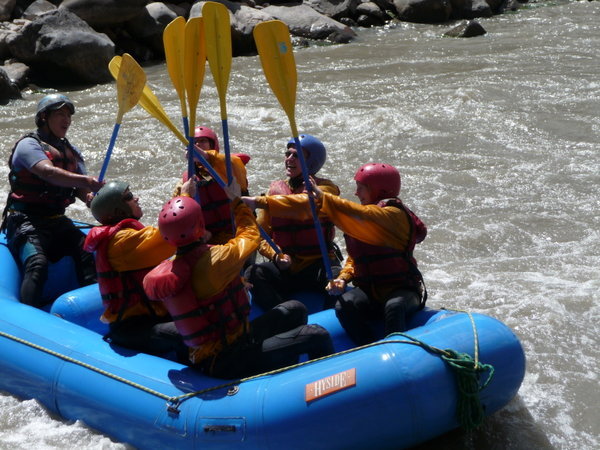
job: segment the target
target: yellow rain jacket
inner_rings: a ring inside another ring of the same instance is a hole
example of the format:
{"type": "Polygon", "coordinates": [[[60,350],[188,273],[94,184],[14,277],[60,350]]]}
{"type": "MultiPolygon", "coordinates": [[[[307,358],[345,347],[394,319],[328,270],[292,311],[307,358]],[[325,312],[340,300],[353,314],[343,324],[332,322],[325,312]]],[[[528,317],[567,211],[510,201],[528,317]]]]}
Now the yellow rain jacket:
{"type": "MultiPolygon", "coordinates": [[[[174,255],[176,248],[163,239],[158,229],[150,225],[140,230],[128,228],[118,231],[109,243],[108,250],[108,260],[113,269],[119,272],[142,270],[154,267],[164,260],[174,255]]],[[[137,303],[123,312],[122,319],[138,315],[147,315],[148,311],[143,304],[137,303]]],[[[151,302],[152,307],[158,316],[164,316],[168,313],[161,302],[151,302]]],[[[117,319],[117,315],[107,310],[102,316],[102,320],[110,323],[117,319]]]]}
{"type": "MultiPolygon", "coordinates": [[[[267,196],[256,197],[257,208],[259,208],[257,220],[260,226],[270,235],[272,235],[271,222],[272,208],[275,208],[277,217],[288,218],[294,220],[307,220],[312,219],[312,215],[306,194],[272,195],[271,196],[268,191],[267,196]],[[285,200],[287,198],[300,197],[304,198],[304,203],[296,207],[287,206],[298,203],[289,203],[285,200]],[[284,215],[280,215],[282,210],[286,210],[284,215]]],[[[322,259],[322,253],[318,252],[312,255],[290,255],[292,261],[290,269],[292,273],[298,272],[309,266],[318,260],[322,259]]],[[[338,196],[340,192],[339,188],[331,180],[320,178],[317,184],[322,191],[328,193],[333,196],[338,196]]],[[[259,249],[259,253],[270,260],[274,258],[276,253],[266,241],[262,241],[259,249]]],[[[326,217],[318,211],[320,219],[326,217]]],[[[304,190],[304,185],[295,191],[304,190]]],[[[334,256],[332,252],[329,256],[333,259],[334,256]]]]}
{"type": "MultiPolygon", "coordinates": [[[[359,240],[372,245],[390,247],[403,250],[409,245],[411,226],[407,214],[395,207],[382,207],[375,205],[364,205],[340,198],[323,190],[324,194],[319,204],[321,213],[327,215],[332,222],[343,232],[359,240]]],[[[305,217],[311,214],[307,194],[298,194],[296,195],[267,197],[268,208],[271,214],[280,217],[305,217]]],[[[345,265],[337,278],[350,282],[354,276],[354,262],[348,255],[345,265]]],[[[384,299],[396,287],[383,286],[374,288],[374,292],[370,293],[376,299],[384,299]]]]}
{"type": "MultiPolygon", "coordinates": [[[[202,254],[193,267],[192,276],[194,293],[198,299],[207,299],[223,291],[231,282],[240,277],[245,262],[252,253],[258,248],[260,241],[260,234],[252,211],[244,205],[240,199],[235,199],[232,204],[237,227],[235,236],[223,245],[211,245],[208,250],[202,254]]],[[[204,344],[191,352],[192,361],[197,362],[216,354],[222,349],[222,342],[218,341],[204,344]]],[[[237,331],[227,336],[228,344],[236,340],[243,332],[242,326],[237,331]]]]}

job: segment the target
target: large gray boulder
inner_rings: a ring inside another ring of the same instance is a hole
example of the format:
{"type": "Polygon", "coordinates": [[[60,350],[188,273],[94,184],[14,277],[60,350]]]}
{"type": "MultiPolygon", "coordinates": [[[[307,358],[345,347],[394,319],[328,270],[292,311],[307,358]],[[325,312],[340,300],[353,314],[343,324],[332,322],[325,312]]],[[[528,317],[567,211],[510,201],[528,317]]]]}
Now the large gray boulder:
{"type": "Polygon", "coordinates": [[[450,30],[444,34],[445,37],[466,38],[480,36],[485,35],[487,32],[480,23],[474,20],[469,21],[465,21],[450,30]]]}
{"type": "Polygon", "coordinates": [[[161,2],[152,2],[142,9],[142,13],[132,20],[127,23],[126,28],[131,37],[149,47],[153,52],[156,58],[164,56],[163,32],[168,24],[177,17],[177,13],[171,8],[161,2]]]}
{"type": "MultiPolygon", "coordinates": [[[[229,11],[231,27],[231,33],[233,53],[234,56],[256,54],[256,48],[253,37],[253,30],[256,25],[262,22],[275,19],[274,17],[262,10],[255,9],[239,3],[235,3],[227,0],[214,0],[225,5],[229,11]]],[[[189,17],[202,17],[202,7],[206,2],[201,1],[193,5],[190,10],[189,17]]]]}
{"type": "Polygon", "coordinates": [[[449,20],[452,12],[451,0],[394,0],[394,5],[397,11],[399,19],[403,21],[422,23],[442,23],[449,20]]]}
{"type": "Polygon", "coordinates": [[[0,0],[0,21],[6,21],[10,20],[14,8],[16,3],[16,0],[0,0]]]}
{"type": "Polygon", "coordinates": [[[20,62],[12,60],[7,60],[1,68],[5,71],[9,78],[11,83],[18,89],[23,89],[28,85],[29,79],[30,68],[26,65],[20,62]]]}
{"type": "Polygon", "coordinates": [[[10,79],[8,75],[2,67],[0,67],[0,104],[4,105],[8,103],[8,101],[12,99],[21,98],[20,90],[18,88],[10,79]]]}
{"type": "Polygon", "coordinates": [[[323,39],[338,43],[346,43],[352,40],[357,34],[349,27],[316,11],[307,5],[302,4],[293,6],[280,6],[272,5],[263,9],[263,12],[271,15],[275,18],[284,22],[288,25],[291,34],[301,37],[320,40],[323,39]]]}
{"type": "Polygon", "coordinates": [[[147,0],[64,0],[59,7],[70,10],[94,28],[99,29],[111,27],[125,23],[142,13],[147,3],[147,0]]]}
{"type": "Polygon", "coordinates": [[[303,4],[307,5],[316,11],[322,14],[332,18],[338,21],[343,18],[355,18],[357,6],[361,3],[361,0],[304,0],[303,4]]]}
{"type": "Polygon", "coordinates": [[[380,6],[374,2],[366,1],[357,6],[356,12],[357,16],[357,21],[358,25],[365,27],[376,26],[382,25],[391,18],[386,12],[382,10],[380,6]]]}
{"type": "Polygon", "coordinates": [[[471,19],[479,17],[491,17],[493,13],[491,6],[486,0],[451,0],[452,8],[452,17],[460,19],[471,19]]]}
{"type": "Polygon", "coordinates": [[[57,9],[55,5],[46,0],[36,0],[28,6],[22,14],[22,19],[33,20],[37,17],[50,11],[57,9]]]}
{"type": "Polygon", "coordinates": [[[96,84],[110,80],[107,64],[114,55],[114,44],[106,35],[96,32],[79,17],[65,9],[60,9],[44,14],[26,25],[17,33],[8,37],[6,42],[11,53],[15,58],[31,67],[32,71],[32,78],[38,78],[35,74],[40,74],[39,79],[55,83],[84,83],[96,84]]]}

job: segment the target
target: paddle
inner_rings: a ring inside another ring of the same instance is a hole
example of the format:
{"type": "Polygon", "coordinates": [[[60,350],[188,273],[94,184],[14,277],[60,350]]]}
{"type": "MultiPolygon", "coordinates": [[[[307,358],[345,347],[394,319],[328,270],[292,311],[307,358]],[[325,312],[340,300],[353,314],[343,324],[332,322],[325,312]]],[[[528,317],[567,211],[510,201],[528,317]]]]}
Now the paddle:
{"type": "Polygon", "coordinates": [[[189,111],[188,148],[188,177],[192,177],[195,172],[193,159],[194,133],[196,117],[196,111],[204,78],[206,61],[206,52],[204,38],[204,30],[203,19],[199,17],[189,19],[185,26],[184,65],[184,82],[189,111]]]}
{"type": "MultiPolygon", "coordinates": [[[[188,145],[188,140],[175,126],[166,114],[159,101],[147,85],[145,85],[139,103],[152,116],[156,118],[169,128],[187,148],[188,145]]],[[[109,64],[109,71],[111,72],[112,76],[116,78],[121,64],[121,56],[115,56],[109,64]]],[[[220,178],[218,174],[211,166],[208,162],[200,153],[193,149],[194,153],[215,179],[220,178]]]]}
{"type": "MultiPolygon", "coordinates": [[[[310,193],[311,185],[308,170],[298,135],[295,119],[295,112],[297,77],[296,66],[288,28],[282,21],[273,20],[260,23],[254,29],[253,33],[264,73],[271,88],[288,117],[298,156],[301,166],[306,190],[310,193]]],[[[309,194],[309,201],[325,269],[329,280],[333,279],[328,253],[313,197],[309,194]]]]}
{"type": "Polygon", "coordinates": [[[231,32],[229,16],[229,12],[226,6],[222,4],[210,1],[205,3],[202,9],[202,15],[204,19],[205,31],[205,37],[207,56],[211,72],[219,95],[226,162],[227,184],[230,184],[232,180],[232,169],[230,157],[229,135],[228,130],[226,102],[226,94],[232,62],[232,55],[231,32]]]}
{"type": "MultiPolygon", "coordinates": [[[[201,163],[209,172],[213,178],[219,185],[221,188],[225,188],[227,186],[224,181],[221,177],[201,154],[194,148],[193,150],[195,155],[200,159],[201,163]]],[[[261,226],[257,224],[260,233],[263,238],[271,247],[277,254],[281,253],[281,251],[277,245],[261,226]]],[[[235,235],[235,229],[234,232],[235,235]]]]}
{"type": "MultiPolygon", "coordinates": [[[[143,89],[139,103],[149,114],[157,119],[169,128],[180,140],[186,146],[188,146],[188,141],[175,126],[166,114],[157,98],[146,84],[143,89]]],[[[214,179],[218,182],[222,188],[226,185],[220,176],[203,156],[193,147],[193,153],[197,156],[201,163],[209,172],[214,179]]],[[[109,70],[112,76],[116,79],[121,65],[121,56],[116,56],[109,62],[109,70]]],[[[259,225],[259,230],[262,236],[277,253],[282,252],[263,229],[259,225]]]]}
{"type": "Polygon", "coordinates": [[[120,127],[124,114],[133,108],[139,101],[146,79],[144,71],[130,55],[126,53],[122,56],[122,61],[116,77],[117,93],[118,111],[116,120],[113,131],[105,157],[98,179],[100,182],[104,179],[120,127]]]}
{"type": "MultiPolygon", "coordinates": [[[[156,118],[170,129],[186,147],[188,144],[188,140],[175,126],[169,118],[163,108],[158,99],[149,87],[146,84],[143,88],[139,103],[150,115],[156,118]]],[[[109,62],[109,70],[112,76],[116,79],[121,65],[122,58],[120,56],[116,56],[109,62]]]]}
{"type": "Polygon", "coordinates": [[[178,16],[166,26],[163,32],[163,40],[166,62],[169,75],[180,99],[180,105],[185,135],[189,137],[189,128],[185,94],[184,65],[184,46],[186,21],[182,16],[178,16]]]}

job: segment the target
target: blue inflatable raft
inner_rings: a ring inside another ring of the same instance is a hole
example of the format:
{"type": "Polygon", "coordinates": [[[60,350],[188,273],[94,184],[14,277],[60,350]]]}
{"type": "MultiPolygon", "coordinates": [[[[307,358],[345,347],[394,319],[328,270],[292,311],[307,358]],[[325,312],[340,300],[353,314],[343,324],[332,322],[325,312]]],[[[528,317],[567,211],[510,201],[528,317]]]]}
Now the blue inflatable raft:
{"type": "Polygon", "coordinates": [[[0,235],[0,389],[23,398],[35,398],[51,411],[69,420],[79,420],[119,441],[141,448],[258,448],[262,449],[297,448],[406,448],[424,442],[460,426],[466,415],[475,421],[480,414],[487,416],[502,408],[515,396],[524,377],[525,359],[522,347],[513,332],[498,320],[484,315],[425,309],[412,319],[412,329],[404,335],[389,336],[369,346],[354,349],[331,309],[312,314],[308,322],[325,326],[333,337],[337,353],[329,357],[250,379],[232,381],[207,377],[197,371],[167,359],[134,352],[110,345],[101,338],[106,327],[98,321],[101,306],[97,285],[77,289],[69,260],[63,260],[52,267],[46,294],[56,299],[50,313],[18,303],[20,273],[5,243],[4,235],[0,235]],[[479,397],[467,398],[459,392],[460,366],[469,358],[479,378],[469,378],[479,397]],[[452,363],[458,355],[463,363],[452,363]]]}

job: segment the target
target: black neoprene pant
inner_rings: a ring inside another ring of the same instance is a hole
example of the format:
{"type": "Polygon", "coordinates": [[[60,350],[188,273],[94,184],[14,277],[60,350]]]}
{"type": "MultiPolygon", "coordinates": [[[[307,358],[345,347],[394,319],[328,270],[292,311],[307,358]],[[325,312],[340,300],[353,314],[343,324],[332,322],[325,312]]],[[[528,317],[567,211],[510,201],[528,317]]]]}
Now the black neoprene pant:
{"type": "Polygon", "coordinates": [[[81,247],[86,236],[65,215],[52,218],[32,216],[17,212],[12,212],[7,218],[7,237],[9,248],[22,267],[23,277],[20,293],[21,302],[37,307],[42,307],[54,299],[43,299],[43,290],[48,274],[48,264],[56,262],[65,256],[71,256],[75,262],[76,276],[81,287],[96,282],[96,269],[93,255],[84,251],[81,247]]]}
{"type": "Polygon", "coordinates": [[[342,326],[353,341],[358,345],[363,345],[374,342],[377,338],[370,322],[383,320],[385,335],[395,332],[402,332],[407,330],[407,318],[420,308],[420,299],[418,294],[412,290],[400,289],[394,291],[384,303],[379,303],[370,299],[366,293],[359,287],[348,291],[338,298],[335,307],[337,316],[342,326]]]}
{"type": "MultiPolygon", "coordinates": [[[[330,297],[325,291],[325,287],[328,281],[325,269],[322,260],[319,260],[300,271],[294,274],[289,270],[281,270],[272,262],[267,262],[251,265],[245,272],[244,277],[252,286],[252,299],[264,312],[287,300],[290,300],[292,295],[299,292],[313,292],[322,293],[327,301],[330,297]]],[[[331,266],[333,278],[337,277],[341,268],[337,261],[331,261],[331,266]]],[[[324,309],[333,307],[333,302],[325,304],[324,309]]]]}
{"type": "Polygon", "coordinates": [[[241,338],[219,353],[215,358],[203,365],[203,370],[207,371],[210,375],[222,378],[241,378],[276,369],[297,363],[300,355],[307,354],[309,359],[319,358],[333,353],[333,344],[330,336],[326,329],[318,325],[307,325],[307,309],[301,302],[291,300],[278,305],[252,321],[248,335],[241,338]]]}

